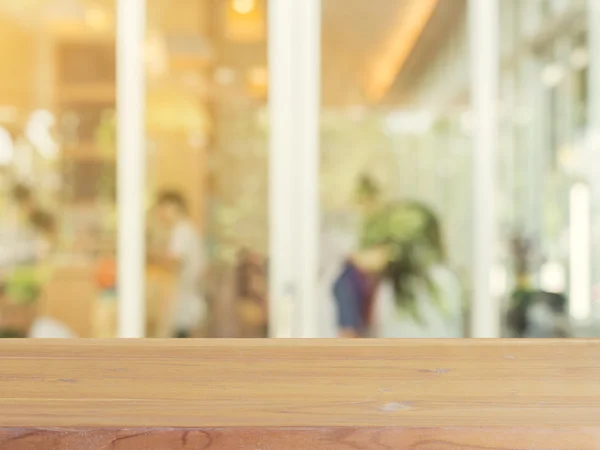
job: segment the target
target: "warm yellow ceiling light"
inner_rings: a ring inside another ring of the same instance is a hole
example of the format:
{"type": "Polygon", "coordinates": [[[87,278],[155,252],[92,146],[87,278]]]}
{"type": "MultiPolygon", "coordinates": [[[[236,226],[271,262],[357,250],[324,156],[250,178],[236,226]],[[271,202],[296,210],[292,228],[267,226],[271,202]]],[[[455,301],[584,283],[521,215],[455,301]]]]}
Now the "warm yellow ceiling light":
{"type": "Polygon", "coordinates": [[[227,7],[225,15],[225,24],[224,33],[226,38],[236,42],[256,42],[264,39],[265,35],[265,13],[263,3],[258,0],[232,0],[227,3],[227,7]]]}
{"type": "Polygon", "coordinates": [[[232,0],[232,6],[233,10],[239,14],[245,15],[251,13],[256,7],[256,0],[232,0]]]}
{"type": "Polygon", "coordinates": [[[391,32],[381,47],[381,51],[377,53],[375,61],[368,71],[366,79],[365,92],[366,97],[369,102],[376,103],[382,99],[394,82],[397,76],[401,71],[423,31],[433,14],[440,0],[413,0],[405,7],[400,9],[391,32]]]}

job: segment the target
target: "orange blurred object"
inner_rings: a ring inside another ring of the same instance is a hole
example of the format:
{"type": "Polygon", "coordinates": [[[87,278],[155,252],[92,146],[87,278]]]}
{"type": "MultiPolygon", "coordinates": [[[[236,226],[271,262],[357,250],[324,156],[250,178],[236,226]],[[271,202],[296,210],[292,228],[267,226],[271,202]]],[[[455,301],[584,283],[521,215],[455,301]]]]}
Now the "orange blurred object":
{"type": "Polygon", "coordinates": [[[98,265],[96,271],[96,282],[98,286],[104,289],[108,289],[116,287],[116,262],[114,258],[106,258],[99,260],[98,265]]]}

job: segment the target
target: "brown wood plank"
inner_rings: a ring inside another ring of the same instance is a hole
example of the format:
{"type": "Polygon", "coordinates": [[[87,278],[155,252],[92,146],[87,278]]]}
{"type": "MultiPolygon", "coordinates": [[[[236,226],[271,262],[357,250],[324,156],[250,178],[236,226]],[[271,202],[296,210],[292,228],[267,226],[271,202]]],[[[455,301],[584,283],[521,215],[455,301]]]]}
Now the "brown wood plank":
{"type": "Polygon", "coordinates": [[[0,430],[0,448],[7,450],[43,450],[47,449],[108,450],[247,450],[354,450],[358,449],[379,450],[401,450],[408,449],[431,450],[480,449],[488,450],[521,449],[584,450],[600,448],[600,434],[597,429],[584,428],[562,429],[489,428],[337,428],[292,429],[280,428],[227,428],[223,429],[136,429],[114,430],[28,430],[24,429],[0,430]]]}
{"type": "Polygon", "coordinates": [[[0,341],[0,427],[60,427],[77,428],[181,427],[186,428],[236,427],[528,427],[599,427],[600,421],[600,341],[556,341],[444,340],[440,341],[380,340],[325,341],[317,340],[201,340],[35,341],[0,341]]]}

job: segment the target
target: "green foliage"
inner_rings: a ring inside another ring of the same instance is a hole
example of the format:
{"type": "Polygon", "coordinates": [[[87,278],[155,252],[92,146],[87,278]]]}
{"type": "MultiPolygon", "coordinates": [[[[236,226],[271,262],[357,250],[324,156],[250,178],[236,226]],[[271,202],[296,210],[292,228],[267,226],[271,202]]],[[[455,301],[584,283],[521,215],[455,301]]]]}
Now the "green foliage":
{"type": "Polygon", "coordinates": [[[28,266],[25,266],[16,268],[6,282],[6,292],[11,301],[19,305],[28,305],[36,302],[40,296],[42,283],[39,271],[36,267],[28,266]]]}
{"type": "Polygon", "coordinates": [[[372,215],[367,219],[362,239],[362,246],[366,248],[376,245],[389,244],[398,247],[419,238],[423,231],[425,223],[425,217],[416,209],[405,203],[391,205],[372,215]]]}
{"type": "Polygon", "coordinates": [[[25,333],[23,331],[10,329],[0,329],[0,339],[12,339],[25,338],[27,337],[25,333]]]}
{"type": "Polygon", "coordinates": [[[362,240],[363,248],[384,245],[390,249],[390,260],[384,275],[393,285],[398,313],[411,316],[418,322],[422,321],[419,313],[418,292],[426,292],[431,300],[442,312],[447,313],[445,306],[430,273],[431,265],[442,260],[442,252],[437,221],[431,211],[419,204],[407,202],[390,205],[369,217],[366,223],[362,240]]]}

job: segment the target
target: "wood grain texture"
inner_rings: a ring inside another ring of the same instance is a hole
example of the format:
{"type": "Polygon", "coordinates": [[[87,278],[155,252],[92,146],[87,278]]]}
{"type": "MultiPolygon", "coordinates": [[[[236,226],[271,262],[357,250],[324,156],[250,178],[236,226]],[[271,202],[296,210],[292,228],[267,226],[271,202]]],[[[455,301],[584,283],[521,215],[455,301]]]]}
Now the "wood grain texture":
{"type": "Polygon", "coordinates": [[[509,431],[509,436],[519,436],[519,429],[536,430],[542,443],[547,429],[551,435],[586,429],[585,439],[597,439],[600,428],[600,341],[556,341],[450,340],[435,341],[379,340],[324,341],[320,340],[204,340],[32,341],[0,341],[0,427],[13,429],[142,428],[171,428],[204,429],[238,427],[261,428],[320,428],[326,437],[341,427],[350,427],[350,435],[360,439],[372,439],[368,433],[376,433],[383,449],[388,435],[418,433],[413,429],[435,428],[436,436],[443,436],[448,429],[476,429],[485,434],[498,427],[509,431]]]}
{"type": "Polygon", "coordinates": [[[447,429],[433,428],[325,428],[303,429],[269,428],[226,428],[222,429],[134,429],[114,430],[72,429],[50,430],[46,429],[30,430],[0,430],[0,448],[7,450],[156,450],[355,450],[448,450],[465,449],[502,450],[515,449],[590,450],[600,448],[600,435],[597,430],[588,428],[560,429],[494,428],[451,428],[447,429]]]}

